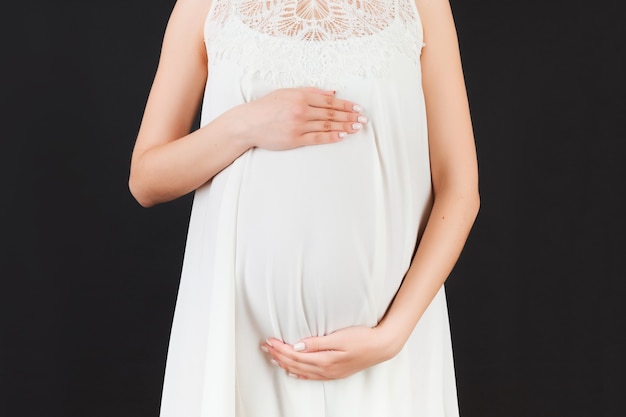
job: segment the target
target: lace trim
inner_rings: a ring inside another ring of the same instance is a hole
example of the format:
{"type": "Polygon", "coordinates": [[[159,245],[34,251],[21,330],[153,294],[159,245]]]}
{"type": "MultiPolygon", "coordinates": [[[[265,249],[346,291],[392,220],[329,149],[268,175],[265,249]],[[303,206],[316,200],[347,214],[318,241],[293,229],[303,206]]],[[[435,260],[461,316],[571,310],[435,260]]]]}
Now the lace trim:
{"type": "Polygon", "coordinates": [[[213,0],[215,4],[209,14],[205,28],[205,37],[210,64],[215,64],[221,61],[231,61],[248,71],[256,72],[263,79],[281,87],[312,85],[325,88],[341,87],[341,80],[346,76],[383,76],[389,73],[391,58],[398,54],[405,55],[417,64],[421,53],[423,36],[421,24],[412,0],[363,1],[359,0],[337,1],[309,0],[305,1],[255,0],[213,0]]]}

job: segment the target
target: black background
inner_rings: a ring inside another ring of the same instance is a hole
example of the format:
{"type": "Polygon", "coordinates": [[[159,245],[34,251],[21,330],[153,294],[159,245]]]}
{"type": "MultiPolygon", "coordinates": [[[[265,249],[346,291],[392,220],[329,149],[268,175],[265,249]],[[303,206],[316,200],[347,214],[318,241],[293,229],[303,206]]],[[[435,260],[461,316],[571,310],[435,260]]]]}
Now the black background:
{"type": "MultiPolygon", "coordinates": [[[[464,252],[447,285],[461,409],[463,417],[623,416],[626,391],[624,281],[624,179],[626,35],[618,1],[545,1],[453,0],[453,6],[460,40],[480,162],[482,209],[464,252]]],[[[127,189],[129,158],[157,63],[162,36],[174,0],[15,2],[3,12],[0,147],[2,184],[0,282],[0,416],[156,416],[191,201],[190,196],[145,211],[134,202],[127,189]]]]}

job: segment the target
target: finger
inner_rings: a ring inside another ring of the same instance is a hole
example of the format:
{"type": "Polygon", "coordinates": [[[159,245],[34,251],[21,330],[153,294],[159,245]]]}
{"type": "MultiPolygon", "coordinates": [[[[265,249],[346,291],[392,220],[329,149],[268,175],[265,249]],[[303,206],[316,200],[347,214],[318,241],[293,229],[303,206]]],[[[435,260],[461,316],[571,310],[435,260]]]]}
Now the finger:
{"type": "Polygon", "coordinates": [[[328,96],[320,94],[311,94],[307,103],[312,107],[340,110],[349,112],[353,112],[357,113],[362,110],[361,106],[355,103],[350,101],[337,98],[334,96],[328,96]]]}
{"type": "Polygon", "coordinates": [[[305,116],[308,120],[323,121],[350,122],[368,123],[368,117],[358,114],[360,113],[339,110],[328,108],[310,107],[305,116]]]}
{"type": "Polygon", "coordinates": [[[270,347],[268,350],[269,355],[275,360],[280,363],[290,364],[291,367],[295,363],[313,366],[321,369],[325,369],[331,364],[341,360],[341,356],[346,354],[344,352],[338,351],[324,350],[313,352],[299,352],[289,345],[270,347]]]}
{"type": "Polygon", "coordinates": [[[332,378],[325,376],[313,371],[295,370],[291,371],[287,369],[284,369],[288,376],[293,378],[305,380],[331,381],[332,378]]]}
{"type": "Polygon", "coordinates": [[[299,140],[299,146],[314,145],[324,144],[337,142],[341,140],[346,136],[348,132],[339,131],[331,131],[329,132],[312,132],[306,133],[300,136],[299,140]]]}
{"type": "Polygon", "coordinates": [[[328,96],[333,96],[337,93],[336,92],[335,90],[324,90],[314,87],[304,87],[303,89],[306,91],[312,92],[325,95],[328,96]]]}
{"type": "Polygon", "coordinates": [[[264,351],[267,351],[273,359],[280,360],[284,357],[288,357],[293,360],[297,360],[298,352],[294,350],[293,346],[291,345],[275,339],[268,339],[266,344],[262,346],[264,351]]]}
{"type": "Polygon", "coordinates": [[[319,367],[312,365],[295,361],[290,359],[286,357],[282,357],[282,360],[278,359],[272,359],[272,363],[277,366],[285,370],[289,374],[297,376],[301,378],[319,378],[323,377],[322,371],[319,367]]]}
{"type": "Polygon", "coordinates": [[[262,351],[268,354],[274,358],[277,349],[286,349],[290,348],[290,345],[286,344],[282,341],[278,339],[272,338],[268,338],[265,343],[263,343],[260,347],[262,351]]]}
{"type": "Polygon", "coordinates": [[[293,346],[280,341],[268,339],[268,343],[262,346],[262,349],[271,356],[271,358],[280,362],[284,362],[285,358],[289,358],[289,360],[295,361],[306,362],[305,358],[299,358],[300,354],[295,350],[293,346]]]}
{"type": "MultiPolygon", "coordinates": [[[[336,350],[325,350],[317,352],[303,353],[294,349],[300,342],[293,345],[293,346],[277,340],[271,340],[272,346],[268,344],[263,345],[263,350],[269,353],[271,362],[275,365],[285,370],[289,376],[296,377],[300,379],[323,380],[332,380],[345,376],[337,365],[346,361],[348,353],[336,350]]],[[[314,338],[323,340],[328,338],[328,336],[313,338],[304,339],[312,342],[314,338]]]]}
{"type": "Polygon", "coordinates": [[[321,352],[327,351],[340,352],[344,350],[341,345],[337,339],[336,334],[330,334],[325,336],[311,337],[306,338],[301,340],[294,344],[294,347],[297,347],[296,352],[306,353],[321,352]]]}
{"type": "Polygon", "coordinates": [[[266,345],[267,345],[271,347],[282,345],[286,345],[285,344],[282,340],[275,338],[271,337],[266,339],[266,345]]]}
{"type": "Polygon", "coordinates": [[[303,133],[327,132],[331,132],[333,131],[338,132],[355,133],[363,128],[363,124],[358,122],[339,122],[323,121],[311,121],[306,123],[303,127],[303,133]]]}
{"type": "Polygon", "coordinates": [[[287,356],[282,355],[276,352],[276,356],[272,358],[272,363],[277,366],[283,369],[291,376],[296,376],[302,379],[314,379],[327,380],[332,377],[332,363],[330,359],[322,360],[317,364],[312,364],[295,360],[287,356]]]}
{"type": "Polygon", "coordinates": [[[281,353],[278,349],[291,349],[290,345],[285,344],[276,340],[268,340],[266,343],[261,345],[261,349],[265,352],[269,354],[270,363],[285,370],[289,376],[302,379],[324,379],[316,367],[303,362],[300,362],[281,353]]]}
{"type": "Polygon", "coordinates": [[[305,379],[316,379],[329,380],[344,377],[351,373],[347,364],[347,357],[345,353],[341,352],[326,351],[324,352],[307,354],[303,357],[317,356],[317,360],[313,363],[305,362],[294,360],[286,356],[279,356],[274,361],[282,368],[286,370],[289,374],[293,374],[305,379]]]}

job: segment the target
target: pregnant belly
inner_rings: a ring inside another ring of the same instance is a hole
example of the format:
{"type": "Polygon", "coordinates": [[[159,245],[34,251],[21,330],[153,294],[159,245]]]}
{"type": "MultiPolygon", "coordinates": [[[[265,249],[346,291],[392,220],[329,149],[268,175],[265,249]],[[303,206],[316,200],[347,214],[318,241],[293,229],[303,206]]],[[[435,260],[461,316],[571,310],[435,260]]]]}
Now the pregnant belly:
{"type": "MultiPolygon", "coordinates": [[[[249,318],[261,334],[273,334],[287,341],[296,341],[303,337],[328,334],[338,329],[354,325],[375,325],[386,309],[401,282],[404,273],[397,270],[398,262],[393,262],[394,252],[402,244],[385,225],[386,214],[381,212],[380,200],[385,196],[376,185],[377,165],[362,138],[361,143],[351,142],[301,148],[290,151],[277,152],[255,149],[248,156],[240,195],[237,228],[237,287],[239,302],[243,302],[249,318]]],[[[411,254],[413,248],[404,248],[405,258],[411,254]]]]}

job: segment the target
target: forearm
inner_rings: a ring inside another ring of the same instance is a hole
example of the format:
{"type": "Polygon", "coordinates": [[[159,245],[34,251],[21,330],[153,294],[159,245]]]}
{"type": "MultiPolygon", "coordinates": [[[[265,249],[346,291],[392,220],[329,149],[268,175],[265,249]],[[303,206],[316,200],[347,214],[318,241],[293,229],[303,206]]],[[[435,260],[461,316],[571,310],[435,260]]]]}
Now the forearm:
{"type": "Polygon", "coordinates": [[[386,314],[377,327],[387,345],[390,357],[399,352],[427,308],[449,275],[461,252],[478,211],[479,203],[478,193],[459,193],[449,190],[437,195],[425,230],[413,260],[401,286],[386,314]]]}
{"type": "Polygon", "coordinates": [[[145,131],[140,130],[131,165],[129,184],[131,191],[140,204],[146,207],[179,197],[201,186],[249,149],[255,147],[276,151],[288,150],[303,146],[320,145],[338,142],[346,135],[357,132],[367,120],[353,102],[335,97],[335,92],[309,88],[278,89],[261,98],[232,108],[201,129],[182,138],[172,141],[169,137],[177,137],[189,128],[175,118],[169,125],[165,125],[167,132],[160,128],[159,117],[168,116],[166,111],[154,111],[146,116],[145,131]]]}
{"type": "Polygon", "coordinates": [[[251,147],[240,130],[237,120],[241,108],[234,108],[214,120],[202,128],[176,140],[153,147],[133,157],[129,182],[129,187],[133,195],[142,206],[149,207],[162,202],[173,200],[198,188],[234,161],[238,157],[251,147]]]}

